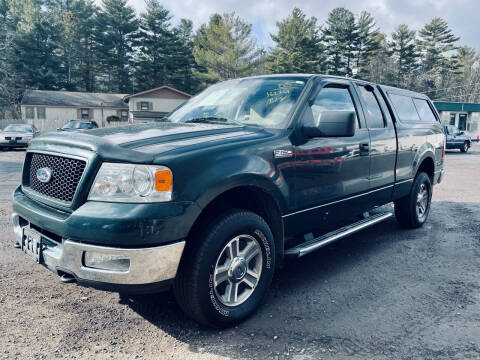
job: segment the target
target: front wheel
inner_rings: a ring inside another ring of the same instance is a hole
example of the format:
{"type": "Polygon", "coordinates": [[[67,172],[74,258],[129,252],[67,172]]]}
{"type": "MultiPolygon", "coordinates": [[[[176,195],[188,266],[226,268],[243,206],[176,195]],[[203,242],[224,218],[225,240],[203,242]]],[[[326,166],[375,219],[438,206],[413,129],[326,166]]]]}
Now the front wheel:
{"type": "Polygon", "coordinates": [[[466,141],[465,141],[461,149],[460,148],[461,152],[466,153],[469,149],[469,143],[466,141]]]}
{"type": "Polygon", "coordinates": [[[430,209],[432,194],[432,185],[429,177],[426,173],[422,172],[417,174],[411,189],[410,194],[403,198],[396,201],[395,204],[395,212],[396,218],[400,225],[407,228],[419,228],[426,222],[430,209]]]}
{"type": "Polygon", "coordinates": [[[258,306],[269,288],[273,276],[275,264],[275,247],[272,232],[263,218],[253,212],[241,210],[234,210],[220,217],[208,226],[204,234],[193,242],[188,243],[175,281],[174,290],[177,301],[184,312],[195,320],[205,325],[216,327],[224,327],[229,326],[248,317],[258,306]]]}

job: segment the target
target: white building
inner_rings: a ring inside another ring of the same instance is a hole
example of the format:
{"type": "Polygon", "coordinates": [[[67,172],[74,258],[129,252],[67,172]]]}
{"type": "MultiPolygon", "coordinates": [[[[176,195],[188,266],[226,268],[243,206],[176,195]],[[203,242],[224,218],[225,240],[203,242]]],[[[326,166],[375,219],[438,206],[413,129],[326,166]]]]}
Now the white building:
{"type": "Polygon", "coordinates": [[[130,116],[130,121],[133,123],[151,121],[162,118],[191,97],[192,96],[179,90],[166,86],[162,86],[157,88],[126,96],[123,100],[128,103],[130,116]]]}
{"type": "Polygon", "coordinates": [[[480,137],[480,104],[476,103],[448,102],[436,101],[435,100],[434,105],[439,113],[443,125],[454,125],[460,130],[475,138],[480,137]]]}
{"type": "Polygon", "coordinates": [[[123,100],[127,94],[113,94],[58,91],[34,90],[28,90],[24,95],[21,104],[22,119],[27,123],[33,124],[42,132],[55,130],[71,120],[91,120],[96,121],[100,128],[110,125],[110,123],[128,122],[128,106],[123,100]]]}

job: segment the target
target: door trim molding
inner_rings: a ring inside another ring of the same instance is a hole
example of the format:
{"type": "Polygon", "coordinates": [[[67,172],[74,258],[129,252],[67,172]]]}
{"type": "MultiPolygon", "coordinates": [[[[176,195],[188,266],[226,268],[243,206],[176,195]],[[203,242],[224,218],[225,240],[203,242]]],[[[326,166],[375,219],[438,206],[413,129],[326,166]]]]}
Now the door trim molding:
{"type": "MultiPolygon", "coordinates": [[[[327,206],[335,204],[340,202],[345,201],[363,196],[379,191],[384,190],[390,188],[394,186],[394,184],[392,184],[377,189],[366,192],[352,196],[342,199],[334,201],[324,204],[305,209],[290,213],[282,216],[282,218],[284,218],[295,215],[305,212],[313,210],[327,206]]],[[[411,181],[410,179],[406,181],[411,181]]]]}

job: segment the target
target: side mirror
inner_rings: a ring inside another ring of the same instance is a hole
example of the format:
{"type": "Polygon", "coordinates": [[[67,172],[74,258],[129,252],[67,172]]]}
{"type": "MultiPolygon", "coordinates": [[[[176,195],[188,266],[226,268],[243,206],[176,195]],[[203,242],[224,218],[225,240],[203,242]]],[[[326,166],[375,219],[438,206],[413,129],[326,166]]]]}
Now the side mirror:
{"type": "Polygon", "coordinates": [[[303,133],[306,138],[325,137],[350,137],[354,136],[357,122],[356,113],[352,111],[322,111],[316,119],[314,119],[312,110],[309,106],[303,116],[303,133]]]}

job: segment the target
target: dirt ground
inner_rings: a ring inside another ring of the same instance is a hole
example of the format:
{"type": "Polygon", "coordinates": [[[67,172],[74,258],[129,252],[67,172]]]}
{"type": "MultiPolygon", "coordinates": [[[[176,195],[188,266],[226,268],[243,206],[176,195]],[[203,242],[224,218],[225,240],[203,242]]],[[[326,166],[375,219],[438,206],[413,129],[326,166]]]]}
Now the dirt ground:
{"type": "Polygon", "coordinates": [[[206,329],[187,319],[178,308],[170,294],[144,296],[123,304],[117,294],[83,288],[73,284],[61,284],[56,276],[14,248],[10,217],[12,191],[19,182],[24,151],[0,152],[0,358],[43,358],[184,359],[268,359],[480,359],[480,146],[476,145],[467,155],[456,151],[446,152],[446,178],[434,191],[434,199],[428,223],[419,230],[401,230],[393,219],[340,241],[298,260],[290,262],[276,274],[272,287],[262,307],[251,318],[234,328],[223,331],[206,329]]]}

